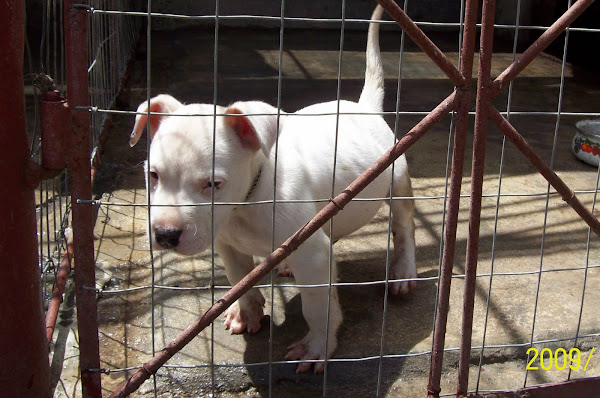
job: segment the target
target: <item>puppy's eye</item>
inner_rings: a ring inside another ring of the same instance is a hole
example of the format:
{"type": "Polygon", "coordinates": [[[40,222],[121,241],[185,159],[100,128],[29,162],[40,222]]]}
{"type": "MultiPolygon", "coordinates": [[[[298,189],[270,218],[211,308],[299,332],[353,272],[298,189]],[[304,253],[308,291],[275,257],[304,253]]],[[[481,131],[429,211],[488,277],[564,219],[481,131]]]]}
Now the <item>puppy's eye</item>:
{"type": "Polygon", "coordinates": [[[154,180],[158,180],[159,178],[158,173],[154,171],[150,171],[150,174],[149,172],[150,177],[154,180]]]}

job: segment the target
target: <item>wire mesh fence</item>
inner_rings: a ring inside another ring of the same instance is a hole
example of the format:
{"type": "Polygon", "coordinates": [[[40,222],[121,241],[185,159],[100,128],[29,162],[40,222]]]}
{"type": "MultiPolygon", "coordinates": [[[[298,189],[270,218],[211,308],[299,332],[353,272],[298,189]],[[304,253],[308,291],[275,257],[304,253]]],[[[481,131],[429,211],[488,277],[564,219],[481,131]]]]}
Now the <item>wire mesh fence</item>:
{"type": "MultiPolygon", "coordinates": [[[[28,130],[31,141],[32,156],[39,161],[41,157],[41,145],[39,115],[39,107],[40,93],[55,87],[65,89],[63,32],[62,34],[62,8],[59,2],[44,3],[42,9],[37,9],[35,14],[28,10],[30,19],[34,19],[34,14],[43,22],[38,30],[27,29],[28,39],[26,43],[26,56],[25,65],[27,72],[25,81],[27,85],[26,91],[28,130]]],[[[68,185],[68,177],[64,173],[54,179],[41,182],[36,197],[37,212],[39,217],[38,226],[38,235],[40,266],[43,282],[43,295],[46,308],[51,300],[55,280],[66,244],[64,233],[69,224],[68,185]]]]}
{"type": "MultiPolygon", "coordinates": [[[[302,287],[337,288],[345,317],[336,354],[329,360],[325,376],[293,375],[299,360],[284,360],[285,346],[305,333],[297,288],[288,277],[274,274],[263,279],[258,286],[266,297],[268,317],[261,322],[262,333],[233,337],[217,326],[205,331],[158,371],[152,383],[143,384],[140,395],[264,394],[273,395],[331,394],[408,396],[425,393],[444,244],[451,160],[456,120],[451,114],[406,153],[414,189],[418,276],[416,293],[404,300],[389,300],[387,286],[393,281],[382,266],[390,261],[392,233],[387,210],[381,210],[368,227],[330,246],[329,269],[338,261],[339,279],[302,287]]],[[[154,13],[155,6],[117,9],[118,3],[99,2],[88,9],[92,29],[90,74],[93,126],[102,126],[109,114],[113,119],[110,145],[121,146],[132,127],[137,104],[165,91],[187,102],[208,103],[208,112],[195,114],[198,118],[217,118],[217,107],[242,99],[260,99],[277,106],[277,115],[328,99],[356,101],[362,85],[367,18],[345,18],[350,1],[341,3],[335,17],[286,15],[286,4],[281,2],[280,16],[219,14],[219,1],[210,13],[190,15],[185,8],[154,13]],[[132,52],[135,28],[147,22],[146,46],[133,69],[124,109],[111,106],[121,69],[106,71],[108,65],[132,52]],[[170,31],[151,29],[167,20],[201,24],[201,28],[170,31]],[[278,27],[270,30],[230,28],[246,20],[278,27]],[[302,28],[316,22],[329,28],[317,31],[302,28]],[[123,47],[121,35],[132,39],[123,47]]],[[[592,288],[598,277],[598,245],[589,229],[559,201],[559,194],[491,130],[486,154],[472,346],[469,391],[483,393],[600,374],[597,362],[591,360],[589,369],[555,366],[544,372],[527,370],[528,349],[578,349],[589,359],[600,337],[596,312],[599,297],[592,288]]],[[[141,166],[151,142],[145,147],[126,153],[122,148],[108,147],[104,162],[118,165],[111,185],[97,201],[102,222],[96,225],[101,361],[105,391],[112,391],[230,289],[220,259],[213,250],[186,259],[155,250],[145,236],[151,208],[141,166]]],[[[599,172],[575,160],[570,152],[574,120],[599,117],[599,103],[591,97],[597,84],[567,62],[571,31],[585,34],[581,41],[598,34],[600,29],[580,27],[567,30],[561,55],[540,57],[494,101],[495,107],[534,143],[550,166],[567,181],[588,208],[594,213],[599,172]]],[[[453,90],[453,83],[388,20],[380,36],[387,89],[383,114],[399,140],[453,90]]],[[[461,264],[466,251],[467,219],[460,217],[442,380],[442,395],[454,395],[460,337],[461,299],[465,271],[461,264]]],[[[491,78],[495,78],[523,52],[522,35],[534,35],[549,28],[521,15],[526,6],[517,1],[510,23],[495,23],[499,38],[494,50],[491,78]]],[[[415,23],[459,66],[464,24],[462,8],[449,22],[421,21],[415,23]]],[[[182,205],[210,207],[212,214],[220,206],[291,206],[308,203],[327,204],[330,198],[221,203],[217,200],[182,205]]],[[[411,199],[392,195],[355,201],[402,201],[411,199]]],[[[467,193],[462,193],[461,214],[468,212],[467,193]]],[[[40,246],[46,259],[51,248],[45,240],[40,246]]],[[[44,213],[45,235],[53,231],[44,213]]],[[[340,111],[318,116],[347,117],[340,111]]],[[[401,5],[411,17],[411,1],[401,5]]],[[[58,209],[56,220],[66,218],[58,209]]],[[[273,230],[281,222],[273,218],[273,230]]]]}
{"type": "MultiPolygon", "coordinates": [[[[67,92],[65,62],[65,9],[63,1],[46,1],[42,2],[29,2],[27,6],[27,17],[25,63],[25,86],[28,130],[31,146],[32,159],[41,163],[42,153],[40,114],[40,102],[44,93],[56,89],[63,97],[67,92]]],[[[73,251],[72,247],[70,181],[68,171],[63,171],[56,177],[41,182],[36,191],[36,211],[38,219],[38,242],[44,306],[47,311],[46,326],[48,339],[52,343],[60,304],[64,298],[73,296],[67,279],[70,274],[73,251]]],[[[121,15],[109,16],[89,15],[90,27],[89,48],[90,103],[95,107],[111,109],[123,85],[127,68],[140,32],[141,21],[121,15]]],[[[109,119],[106,114],[94,114],[91,121],[92,143],[89,151],[90,161],[98,165],[98,154],[101,148],[102,135],[109,119]]],[[[92,2],[92,4],[127,11],[134,3],[110,2],[92,2]]],[[[54,353],[57,357],[65,354],[64,342],[60,342],[54,353]]],[[[55,358],[53,363],[61,364],[64,359],[55,358]]],[[[53,369],[59,375],[61,369],[53,369]]],[[[56,146],[55,142],[46,144],[56,146]]]]}

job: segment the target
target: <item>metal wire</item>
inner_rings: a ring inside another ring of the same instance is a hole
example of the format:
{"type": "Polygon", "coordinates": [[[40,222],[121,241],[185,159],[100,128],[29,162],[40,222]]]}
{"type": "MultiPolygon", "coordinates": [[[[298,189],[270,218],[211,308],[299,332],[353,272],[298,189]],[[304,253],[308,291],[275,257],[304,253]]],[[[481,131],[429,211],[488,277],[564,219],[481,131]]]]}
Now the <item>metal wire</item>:
{"type": "MultiPolygon", "coordinates": [[[[446,226],[447,209],[449,197],[450,181],[452,165],[453,147],[452,143],[455,135],[456,125],[456,111],[453,111],[449,131],[447,144],[445,168],[444,185],[443,206],[441,218],[440,232],[439,237],[445,236],[446,226]]],[[[461,7],[459,17],[460,22],[459,33],[458,48],[461,49],[463,44],[465,9],[465,1],[461,1],[461,7]]],[[[437,272],[438,278],[442,275],[444,246],[444,239],[439,239],[438,267],[437,272]]],[[[439,305],[440,285],[438,282],[434,304],[434,314],[437,314],[439,305]]],[[[434,315],[432,321],[432,335],[435,335],[436,325],[436,316],[434,315]]],[[[458,64],[460,69],[463,61],[459,55],[458,64]]],[[[434,347],[434,339],[431,340],[431,350],[433,353],[434,347]]]]}
{"type": "MultiPolygon", "coordinates": [[[[340,112],[342,71],[344,44],[346,5],[345,0],[342,0],[341,7],[341,21],[339,45],[338,60],[336,106],[335,138],[333,156],[331,198],[335,197],[336,193],[335,184],[338,148],[340,112]]],[[[328,360],[327,355],[329,347],[329,326],[331,314],[332,282],[335,264],[333,257],[333,246],[334,242],[333,237],[334,218],[331,218],[329,226],[329,245],[328,268],[328,292],[325,337],[325,351],[323,385],[322,396],[325,397],[326,395],[328,368],[328,360]]]]}
{"type": "MultiPolygon", "coordinates": [[[[423,277],[399,279],[378,280],[363,282],[335,282],[330,285],[334,286],[361,286],[384,285],[390,283],[407,281],[424,282],[436,281],[438,277],[434,276],[432,277],[423,277]]],[[[155,289],[178,291],[204,291],[212,289],[219,290],[228,290],[231,286],[222,285],[191,287],[184,287],[164,285],[154,285],[155,289]]],[[[136,287],[110,290],[96,289],[98,295],[109,295],[129,293],[142,290],[151,289],[152,285],[143,285],[136,287]]],[[[585,266],[553,269],[545,269],[540,272],[545,273],[554,273],[570,271],[578,271],[590,269],[600,268],[600,264],[594,264],[585,266]]],[[[540,271],[536,271],[494,272],[493,277],[504,276],[520,276],[537,275],[540,271]]],[[[272,286],[276,288],[291,288],[298,286],[293,284],[277,283],[272,286]]],[[[303,285],[303,287],[310,288],[320,288],[329,286],[328,282],[327,284],[317,284],[303,285]]],[[[492,273],[477,273],[476,278],[489,278],[492,273]]],[[[465,279],[465,274],[453,274],[452,279],[465,279]]],[[[264,285],[258,284],[255,288],[270,288],[272,284],[264,285]]]]}
{"type": "MultiPolygon", "coordinates": [[[[192,20],[208,20],[215,19],[215,15],[193,15],[170,13],[160,13],[156,12],[151,15],[157,18],[192,20]]],[[[239,15],[222,15],[218,17],[222,20],[242,20],[273,21],[278,22],[282,19],[276,16],[256,15],[241,14],[239,15]]],[[[321,18],[299,17],[284,17],[284,22],[313,22],[338,24],[342,22],[342,18],[321,18]]],[[[98,8],[90,8],[92,14],[96,13],[101,14],[116,14],[143,17],[147,15],[145,12],[133,11],[121,11],[109,10],[98,8]]],[[[422,27],[450,27],[459,28],[461,23],[443,22],[415,21],[416,25],[422,27]]],[[[521,25],[520,29],[537,30],[547,30],[550,26],[538,25],[521,25]]],[[[371,20],[359,18],[349,18],[345,20],[346,24],[358,23],[361,24],[368,24],[371,20]]],[[[600,32],[600,29],[594,28],[587,28],[573,27],[570,31],[589,32],[600,32]]],[[[517,29],[516,25],[506,24],[494,24],[494,29],[517,29]]],[[[394,21],[380,21],[381,24],[395,25],[394,21]]],[[[481,23],[475,26],[481,27],[481,23]]],[[[87,7],[84,4],[79,6],[87,7]]]]}
{"type": "MultiPolygon", "coordinates": [[[[385,111],[383,112],[340,112],[339,115],[380,115],[382,116],[391,115],[389,116],[402,115],[424,116],[430,113],[427,111],[385,111]]],[[[135,111],[129,111],[109,109],[105,109],[94,107],[77,106],[75,109],[86,109],[91,112],[115,114],[134,115],[141,114],[135,111]]],[[[533,117],[546,116],[555,116],[559,113],[555,111],[513,111],[511,111],[511,116],[529,116],[533,117]]],[[[566,112],[562,111],[561,116],[586,117],[600,117],[600,112],[566,112]]],[[[334,116],[338,114],[334,112],[329,113],[325,112],[313,113],[291,114],[286,114],[286,117],[293,117],[334,116]]],[[[184,115],[175,115],[157,112],[151,112],[150,115],[160,115],[174,117],[180,117],[199,116],[212,117],[213,113],[192,113],[184,115]]],[[[269,113],[247,113],[243,114],[239,114],[236,116],[265,116],[276,115],[269,113]]],[[[474,116],[476,112],[469,112],[469,116],[474,116]]],[[[501,115],[506,115],[507,111],[501,111],[501,115]]],[[[217,116],[225,116],[225,114],[217,114],[217,116]]]]}
{"type": "MultiPolygon", "coordinates": [[[[577,347],[580,336],[579,336],[581,328],[582,319],[583,315],[583,308],[586,294],[586,290],[590,266],[589,264],[590,256],[591,238],[592,234],[591,228],[588,228],[587,240],[586,245],[586,250],[585,267],[582,286],[581,300],[577,325],[575,334],[575,338],[573,342],[573,348],[577,347]]],[[[600,165],[599,165],[597,174],[596,179],[596,192],[594,196],[591,209],[593,213],[596,207],[598,188],[600,180],[600,165]]],[[[569,368],[567,380],[571,380],[572,370],[570,366],[569,368]]]]}
{"type": "MultiPolygon", "coordinates": [[[[385,279],[382,321],[380,343],[377,380],[376,393],[376,397],[381,396],[381,387],[383,367],[383,361],[385,338],[385,332],[387,320],[387,308],[389,292],[389,271],[391,262],[390,251],[390,247],[392,231],[391,227],[392,213],[394,179],[395,169],[395,163],[392,163],[391,174],[388,215],[387,241],[386,246],[385,275],[385,279]]],[[[392,145],[396,144],[399,125],[399,118],[398,111],[401,103],[402,75],[402,71],[405,37],[404,29],[401,33],[398,66],[398,76],[396,92],[396,114],[394,119],[393,140],[392,145]]],[[[408,5],[408,0],[405,0],[403,10],[407,13],[408,5]]]]}
{"type": "MultiPolygon", "coordinates": [[[[479,388],[485,349],[518,348],[554,342],[574,341],[574,347],[579,339],[599,336],[595,334],[579,335],[588,270],[600,267],[600,265],[589,265],[590,241],[588,237],[586,266],[557,269],[547,269],[543,266],[545,237],[549,198],[556,194],[549,185],[546,193],[522,192],[504,194],[502,184],[504,165],[504,145],[503,141],[497,192],[483,195],[483,197],[496,199],[495,208],[491,266],[490,272],[477,274],[477,278],[487,279],[489,284],[482,345],[471,349],[480,351],[476,392],[488,391],[479,388]],[[535,271],[497,273],[494,269],[498,221],[501,198],[514,197],[539,197],[546,197],[546,204],[539,269],[535,271]],[[538,279],[533,324],[529,341],[520,344],[486,345],[486,336],[491,299],[492,281],[500,277],[512,276],[537,275],[538,279]],[[575,337],[571,338],[534,341],[535,319],[542,275],[548,272],[580,271],[585,269],[578,328],[575,337]]],[[[281,5],[281,15],[274,17],[255,15],[219,15],[219,1],[215,0],[215,15],[188,15],[157,13],[152,12],[150,0],[147,12],[108,10],[104,3],[95,2],[89,10],[91,17],[146,17],[148,21],[147,38],[147,99],[150,99],[151,30],[150,21],[154,18],[188,19],[214,21],[215,27],[213,85],[213,113],[193,115],[217,118],[217,97],[219,33],[219,21],[237,20],[276,21],[280,23],[277,107],[277,117],[280,118],[283,59],[284,25],[289,22],[312,22],[341,24],[337,83],[338,112],[317,115],[335,115],[338,122],[340,115],[353,114],[339,111],[344,32],[348,24],[368,24],[369,19],[345,19],[345,3],[342,3],[342,18],[300,18],[284,16],[284,1],[281,5]]],[[[341,286],[355,286],[384,285],[387,299],[389,283],[403,281],[433,282],[438,280],[438,276],[390,280],[389,275],[391,224],[388,223],[386,258],[386,274],[383,280],[346,283],[333,281],[333,242],[330,238],[329,273],[329,283],[302,285],[302,288],[329,288],[329,294],[326,337],[329,333],[329,313],[332,289],[341,286]]],[[[211,303],[215,302],[215,291],[229,288],[215,285],[214,217],[211,220],[213,246],[211,252],[211,279],[210,286],[184,288],[157,284],[154,278],[154,258],[151,253],[152,273],[152,285],[113,290],[98,290],[102,295],[116,295],[150,288],[152,297],[152,328],[155,329],[154,313],[155,309],[154,297],[156,290],[191,291],[211,291],[211,303]]],[[[273,361],[273,308],[272,304],[271,311],[269,354],[267,362],[254,363],[224,364],[215,363],[214,350],[214,328],[211,334],[211,363],[193,366],[185,365],[165,365],[165,368],[211,368],[211,393],[216,394],[215,369],[221,367],[240,367],[269,366],[269,396],[273,395],[273,365],[318,361],[273,361]]],[[[512,111],[512,81],[509,90],[506,114],[508,118],[518,116],[525,117],[556,116],[555,131],[551,165],[554,159],[560,121],[563,116],[584,117],[599,117],[600,113],[592,112],[562,112],[562,101],[565,73],[567,39],[565,39],[562,67],[558,109],[554,112],[540,111],[512,111]]],[[[430,355],[431,351],[415,353],[391,354],[384,353],[387,300],[384,299],[379,354],[360,358],[339,358],[325,359],[325,376],[323,380],[323,397],[327,391],[327,371],[329,363],[378,361],[377,395],[380,395],[384,359],[417,357],[430,355]]],[[[114,46],[116,51],[120,51],[121,47],[112,35],[97,38],[95,34],[92,42],[94,59],[90,64],[90,81],[99,86],[114,86],[114,82],[105,75],[95,76],[95,72],[107,68],[100,62],[107,57],[107,46],[114,46]]],[[[326,198],[314,200],[276,200],[277,179],[275,177],[273,200],[238,203],[215,201],[214,192],[209,203],[199,203],[168,206],[211,206],[212,215],[218,206],[269,204],[273,205],[273,248],[275,232],[275,207],[281,203],[309,203],[328,202],[326,198]]],[[[93,120],[94,126],[103,125],[105,118],[114,114],[136,115],[137,112],[110,110],[114,96],[102,92],[99,99],[87,108],[93,116],[99,117],[100,121],[93,120]]],[[[392,112],[379,112],[374,114],[395,116],[395,133],[398,127],[398,117],[402,115],[426,115],[427,111],[399,111],[402,73],[402,59],[404,44],[404,32],[402,32],[400,50],[396,110],[392,112]]],[[[513,59],[515,58],[518,33],[524,30],[544,30],[549,27],[520,25],[520,0],[518,5],[515,25],[495,24],[496,29],[514,30],[513,59]]],[[[394,197],[391,189],[389,197],[361,199],[355,201],[432,200],[444,200],[444,209],[442,213],[442,236],[444,232],[445,201],[448,195],[419,196],[412,198],[394,197]]],[[[97,200],[79,202],[107,206],[146,206],[149,221],[151,204],[148,195],[146,204],[142,204],[97,200]]],[[[272,274],[270,283],[255,288],[269,288],[273,305],[275,300],[274,288],[290,288],[296,285],[275,283],[272,274]]],[[[418,27],[449,27],[462,28],[462,10],[460,23],[445,23],[417,22],[418,27]]],[[[49,224],[57,222],[56,215],[53,221],[46,215],[40,215],[40,223],[47,227],[40,234],[50,235],[49,224]]],[[[97,22],[100,31],[113,31],[109,21],[103,19],[97,22]]],[[[116,369],[101,369],[105,373],[121,372],[139,369],[136,367],[116,369]]],[[[598,186],[593,190],[579,190],[577,194],[593,194],[595,203],[598,186]]],[[[336,123],[336,150],[334,154],[333,182],[335,179],[338,123],[336,123]]],[[[574,31],[599,33],[600,29],[569,28],[574,31]]],[[[44,198],[40,192],[40,201],[50,202],[49,187],[44,198]]],[[[215,164],[214,153],[216,126],[213,135],[213,180],[215,164]]],[[[59,206],[60,220],[64,219],[62,206],[59,206]]],[[[458,351],[459,348],[447,348],[446,352],[458,351]]],[[[50,252],[50,244],[46,241],[45,249],[50,252]]],[[[464,275],[457,274],[451,277],[462,279],[464,275]]],[[[450,146],[452,136],[452,125],[448,141],[450,146]]],[[[396,24],[391,21],[382,21],[381,24],[396,24]]],[[[330,237],[333,230],[333,220],[330,225],[330,237]]],[[[154,393],[156,397],[157,389],[155,377],[154,393]]],[[[156,113],[147,112],[148,118],[156,113]]],[[[153,354],[155,348],[153,331],[153,354]]],[[[526,374],[524,385],[528,382],[526,374]]]]}
{"type": "MultiPolygon", "coordinates": [[[[152,48],[152,37],[151,33],[152,23],[152,17],[151,13],[152,7],[152,0],[147,0],[146,27],[146,49],[147,53],[146,64],[146,100],[148,105],[147,110],[147,128],[150,132],[151,115],[150,114],[151,104],[152,70],[151,60],[152,48]]],[[[149,248],[151,271],[151,290],[150,294],[151,306],[151,349],[153,357],[156,353],[156,337],[155,333],[156,329],[155,310],[155,264],[153,250],[153,244],[152,239],[149,239],[149,248]]],[[[146,201],[147,209],[146,214],[148,222],[146,227],[148,235],[151,236],[151,201],[149,187],[146,185],[146,201]]],[[[150,151],[151,137],[147,133],[146,144],[146,148],[148,155],[147,159],[148,165],[146,172],[146,180],[149,181],[149,175],[151,168],[148,166],[151,164],[150,151]]],[[[155,374],[152,378],[153,388],[153,394],[155,398],[157,397],[157,380],[155,374]]]]}
{"type": "MultiPolygon", "coordinates": [[[[280,15],[279,48],[277,87],[277,104],[276,127],[276,138],[274,146],[274,160],[273,183],[272,223],[272,233],[271,250],[275,251],[276,204],[277,202],[277,170],[279,151],[279,142],[281,111],[281,102],[283,74],[283,55],[285,20],[284,16],[285,10],[285,0],[281,1],[280,15]]],[[[270,272],[270,287],[271,303],[269,329],[269,348],[268,359],[269,357],[268,373],[269,397],[273,397],[273,349],[274,327],[274,309],[275,297],[274,290],[275,288],[274,271],[270,272]]]]}
{"type": "MultiPolygon", "coordinates": [[[[567,28],[564,41],[559,93],[558,100],[558,108],[556,118],[554,136],[551,157],[549,164],[552,169],[554,165],[558,136],[558,132],[560,124],[563,96],[567,51],[569,35],[569,28],[567,28]]],[[[532,342],[534,339],[535,328],[537,317],[537,311],[538,307],[542,273],[545,245],[549,203],[550,201],[550,195],[548,194],[545,200],[544,220],[543,222],[541,242],[539,268],[540,272],[538,276],[534,305],[532,327],[530,337],[532,342]]],[[[523,387],[527,387],[527,380],[529,372],[528,367],[525,367],[525,373],[523,387]]],[[[547,185],[547,192],[549,193],[551,189],[550,182],[547,185]]],[[[568,7],[571,7],[571,0],[568,0],[568,7]]],[[[528,355],[527,360],[530,360],[530,355],[528,355]]]]}
{"type": "MultiPolygon", "coordinates": [[[[500,203],[502,187],[502,181],[504,168],[506,137],[503,137],[501,150],[497,194],[494,219],[494,225],[492,237],[492,242],[490,272],[486,308],[482,341],[482,347],[480,353],[475,390],[476,394],[479,390],[481,373],[484,357],[486,337],[491,301],[492,286],[493,282],[496,249],[498,221],[498,216],[500,208],[500,203]]],[[[512,61],[514,62],[516,58],[521,8],[521,0],[517,0],[515,23],[516,27],[513,43],[512,61]]],[[[507,111],[507,120],[510,120],[510,113],[513,95],[514,80],[509,85],[507,103],[506,107],[507,111]]]]}
{"type": "MultiPolygon", "coordinates": [[[[66,210],[63,206],[61,192],[56,191],[59,186],[64,175],[50,181],[41,182],[37,196],[39,263],[42,281],[42,296],[44,300],[44,306],[47,307],[53,290],[57,269],[57,264],[64,248],[61,231],[66,227],[66,220],[61,216],[66,210]]],[[[62,31],[61,17],[62,3],[53,2],[44,3],[39,53],[34,57],[30,50],[27,51],[29,74],[34,82],[38,72],[42,71],[58,76],[57,80],[64,75],[59,67],[60,61],[50,55],[60,54],[62,31]]],[[[39,125],[37,121],[39,116],[38,101],[39,90],[34,84],[31,89],[33,114],[27,117],[33,122],[28,124],[32,155],[34,160],[39,160],[40,143],[39,138],[39,125]]],[[[27,49],[32,48],[27,37],[27,49]]]]}
{"type": "MultiPolygon", "coordinates": [[[[87,8],[90,14],[89,65],[90,99],[91,108],[111,109],[122,87],[124,77],[136,43],[143,20],[149,21],[153,13],[143,12],[143,18],[133,18],[126,13],[133,8],[131,3],[114,0],[92,0],[87,8]],[[115,12],[108,14],[97,14],[93,12],[96,7],[112,8],[115,12]]],[[[90,149],[94,162],[100,162],[96,156],[99,152],[100,141],[110,114],[91,112],[92,145],[90,149]]]]}
{"type": "MultiPolygon", "coordinates": [[[[211,365],[201,364],[196,365],[170,364],[163,365],[164,368],[171,369],[200,369],[212,366],[221,368],[258,367],[267,365],[271,362],[265,362],[241,363],[220,363],[211,365]]],[[[364,362],[380,360],[379,354],[374,356],[369,356],[353,358],[331,358],[327,361],[333,363],[364,362]]],[[[412,352],[401,354],[387,354],[382,357],[385,359],[397,359],[408,358],[425,357],[431,354],[429,350],[428,351],[412,352]]],[[[527,341],[522,343],[506,344],[488,345],[487,348],[498,349],[517,348],[525,348],[530,346],[531,342],[527,341]]],[[[116,368],[110,369],[106,368],[98,369],[91,369],[92,372],[100,372],[106,374],[126,372],[140,369],[140,367],[128,367],[124,368],[116,368]]],[[[534,345],[541,346],[572,341],[575,338],[561,338],[559,339],[547,339],[534,341],[534,345]]],[[[273,361],[273,365],[299,364],[303,362],[318,363],[322,360],[284,360],[282,361],[273,361]]],[[[600,333],[593,333],[579,336],[580,339],[600,337],[600,333]]],[[[457,352],[461,349],[458,347],[444,348],[444,353],[457,352]]],[[[482,346],[473,346],[474,350],[482,349],[482,346]]],[[[490,390],[480,390],[480,392],[492,391],[490,390]]]]}
{"type": "MultiPolygon", "coordinates": [[[[38,7],[26,7],[27,19],[32,22],[26,25],[25,65],[27,65],[25,80],[25,96],[27,124],[30,143],[31,157],[34,162],[41,163],[42,142],[40,136],[41,131],[39,105],[41,94],[56,88],[63,97],[66,92],[64,2],[58,0],[42,1],[38,7]]],[[[56,286],[60,262],[65,259],[68,230],[71,224],[70,175],[68,171],[64,171],[50,180],[41,181],[36,189],[36,217],[38,224],[38,253],[43,305],[47,310],[46,324],[52,357],[51,366],[61,365],[64,359],[63,343],[60,327],[55,324],[59,309],[61,288],[56,286]]],[[[98,15],[88,18],[91,25],[89,40],[90,55],[89,70],[90,104],[95,108],[110,109],[121,86],[126,67],[132,54],[131,50],[137,39],[137,32],[141,21],[137,18],[115,15],[98,15]]],[[[90,150],[90,161],[100,144],[100,137],[105,128],[106,121],[112,116],[109,112],[91,113],[90,129],[93,133],[94,146],[90,150]]],[[[102,1],[103,6],[123,2],[102,1]]],[[[65,311],[64,315],[68,321],[69,311],[65,311]]],[[[53,369],[58,375],[61,369],[53,369]]],[[[59,380],[64,389],[63,380],[59,380]]]]}
{"type": "MultiPolygon", "coordinates": [[[[131,47],[136,39],[132,33],[140,24],[119,16],[98,15],[96,19],[91,18],[92,25],[90,41],[90,47],[98,50],[92,54],[91,64],[97,66],[96,70],[90,72],[91,106],[109,109],[121,85],[121,78],[131,54],[124,58],[112,57],[110,65],[103,61],[107,58],[103,49],[122,49],[130,52],[131,47]],[[118,36],[120,40],[109,43],[105,37],[109,30],[106,20],[117,18],[121,21],[119,34],[124,32],[130,37],[118,36]],[[115,80],[109,81],[105,78],[110,74],[115,80]]],[[[28,107],[34,111],[28,116],[32,155],[35,160],[39,160],[41,144],[39,137],[38,111],[39,91],[36,85],[36,76],[43,74],[50,76],[56,88],[64,93],[65,87],[65,74],[64,23],[63,19],[64,9],[62,1],[54,0],[42,3],[42,25],[40,31],[39,54],[33,54],[29,49],[26,53],[30,77],[34,84],[31,91],[32,99],[27,96],[27,102],[32,104],[28,107]]],[[[38,216],[40,268],[44,291],[43,296],[47,303],[52,291],[58,262],[65,247],[64,231],[69,226],[70,202],[64,187],[68,186],[69,176],[66,172],[51,180],[42,182],[38,189],[38,216]]],[[[96,137],[103,131],[105,121],[110,115],[109,111],[96,114],[92,121],[92,128],[97,132],[96,137]]],[[[29,42],[32,35],[28,35],[27,49],[34,47],[29,42]]]]}
{"type": "MultiPolygon", "coordinates": [[[[220,3],[219,0],[215,0],[214,42],[213,61],[213,121],[212,144],[212,158],[211,181],[215,181],[216,155],[217,109],[218,105],[218,68],[219,28],[220,15],[219,10],[220,3]]],[[[211,236],[211,286],[215,285],[215,241],[216,237],[215,230],[215,189],[211,189],[211,217],[210,224],[211,236]]],[[[215,348],[214,343],[214,323],[211,324],[210,355],[211,385],[211,396],[215,397],[215,387],[216,383],[214,361],[214,352],[215,348]]],[[[211,305],[215,304],[215,290],[211,288],[211,305]]]]}
{"type": "MultiPolygon", "coordinates": [[[[482,198],[513,197],[545,197],[549,192],[517,192],[515,193],[502,193],[499,195],[496,193],[483,194],[482,198]]],[[[142,207],[146,207],[146,204],[119,202],[115,202],[99,200],[79,200],[78,203],[91,203],[95,205],[102,206],[142,207]]],[[[262,201],[234,202],[215,202],[215,206],[242,206],[262,204],[272,204],[272,200],[266,200],[262,201]]],[[[396,197],[392,197],[392,200],[444,200],[448,197],[445,195],[432,195],[430,196],[396,197]]],[[[153,203],[152,207],[180,207],[211,206],[210,202],[199,202],[198,203],[159,205],[153,203]]],[[[294,203],[326,203],[330,201],[329,199],[315,199],[311,200],[279,200],[276,202],[285,204],[294,203]]],[[[387,202],[391,197],[381,197],[379,198],[355,198],[351,201],[362,202],[380,201],[387,202]]],[[[573,192],[578,195],[595,194],[595,190],[574,190],[573,192]]],[[[555,196],[560,195],[555,191],[550,191],[550,196],[555,196]]],[[[470,194],[463,194],[460,198],[469,198],[470,194]]]]}

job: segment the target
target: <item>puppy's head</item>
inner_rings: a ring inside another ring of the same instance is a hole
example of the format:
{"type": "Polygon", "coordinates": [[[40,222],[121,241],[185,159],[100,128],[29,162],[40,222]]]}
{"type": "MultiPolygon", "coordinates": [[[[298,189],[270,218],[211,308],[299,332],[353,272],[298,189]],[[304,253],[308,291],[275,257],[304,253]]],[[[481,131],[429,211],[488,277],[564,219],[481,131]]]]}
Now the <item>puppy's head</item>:
{"type": "Polygon", "coordinates": [[[140,105],[130,140],[131,147],[137,143],[145,127],[149,125],[150,148],[146,165],[146,182],[150,195],[151,238],[155,247],[162,249],[171,249],[181,254],[196,254],[210,247],[212,236],[212,225],[214,217],[214,236],[218,235],[220,228],[230,215],[233,206],[218,204],[224,202],[240,202],[244,200],[261,164],[269,155],[277,134],[277,109],[265,103],[256,101],[235,103],[227,108],[217,106],[215,118],[215,106],[206,104],[184,105],[169,95],[160,95],[140,105]],[[214,195],[215,207],[210,205],[214,195]],[[147,112],[151,112],[149,121],[147,112]]]}

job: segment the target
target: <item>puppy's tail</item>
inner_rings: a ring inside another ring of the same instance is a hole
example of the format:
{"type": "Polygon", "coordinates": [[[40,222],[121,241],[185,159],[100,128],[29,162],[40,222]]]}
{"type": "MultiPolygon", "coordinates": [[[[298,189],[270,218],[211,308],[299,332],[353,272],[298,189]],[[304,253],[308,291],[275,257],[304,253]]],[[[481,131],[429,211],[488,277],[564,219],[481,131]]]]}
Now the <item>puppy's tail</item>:
{"type": "MultiPolygon", "coordinates": [[[[359,104],[372,109],[377,112],[383,111],[384,88],[384,74],[379,45],[379,37],[380,23],[371,22],[369,26],[366,53],[366,59],[365,82],[363,89],[358,102],[359,104]]],[[[377,5],[371,17],[371,21],[376,21],[381,20],[384,10],[380,5],[377,5]]]]}

